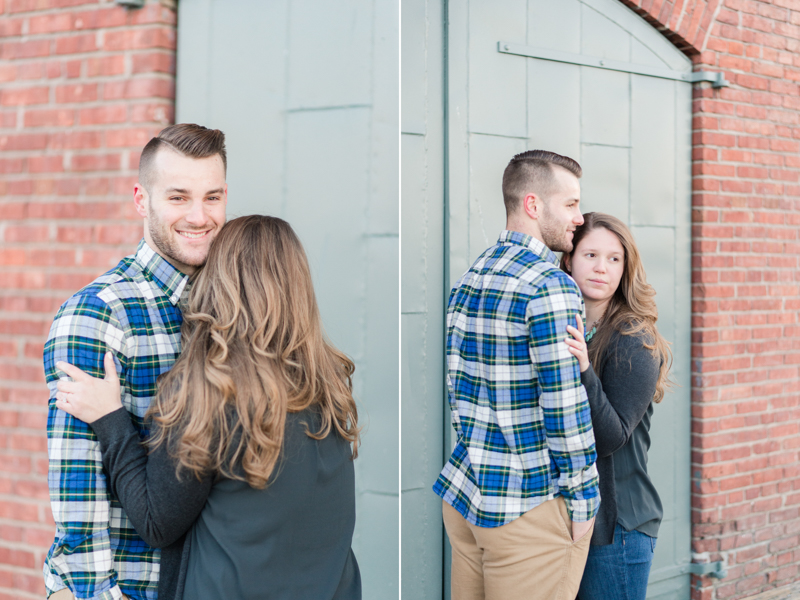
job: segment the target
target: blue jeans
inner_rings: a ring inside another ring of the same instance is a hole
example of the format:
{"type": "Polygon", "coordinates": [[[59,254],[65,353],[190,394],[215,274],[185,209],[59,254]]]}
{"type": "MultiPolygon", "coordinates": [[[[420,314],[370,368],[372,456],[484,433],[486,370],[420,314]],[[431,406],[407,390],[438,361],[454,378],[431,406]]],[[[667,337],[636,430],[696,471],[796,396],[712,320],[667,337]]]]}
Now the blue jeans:
{"type": "Polygon", "coordinates": [[[611,545],[599,546],[590,546],[588,557],[579,590],[578,600],[644,600],[646,596],[647,584],[657,538],[651,537],[638,531],[627,531],[617,523],[614,533],[614,541],[611,545]]]}

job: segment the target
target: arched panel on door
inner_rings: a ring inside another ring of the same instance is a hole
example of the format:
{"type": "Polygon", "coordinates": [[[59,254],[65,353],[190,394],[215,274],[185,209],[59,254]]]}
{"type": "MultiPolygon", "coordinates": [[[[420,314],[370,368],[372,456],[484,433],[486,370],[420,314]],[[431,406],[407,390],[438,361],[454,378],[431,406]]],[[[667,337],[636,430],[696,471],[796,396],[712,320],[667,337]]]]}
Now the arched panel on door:
{"type": "Polygon", "coordinates": [[[448,205],[447,224],[448,282],[452,284],[484,249],[494,243],[505,222],[500,185],[503,169],[512,155],[525,149],[544,148],[576,158],[583,166],[582,195],[583,210],[609,212],[630,224],[643,256],[649,281],[657,290],[660,330],[671,343],[675,359],[672,377],[678,385],[654,411],[649,469],[665,506],[648,597],[681,599],[689,597],[690,529],[690,264],[691,84],[680,79],[691,70],[691,62],[655,29],[616,0],[471,0],[448,5],[448,205]],[[559,61],[508,54],[497,43],[507,43],[562,54],[559,61]],[[617,71],[598,64],[600,60],[617,67],[617,71]],[[643,71],[658,72],[660,76],[642,75],[643,71]]]}

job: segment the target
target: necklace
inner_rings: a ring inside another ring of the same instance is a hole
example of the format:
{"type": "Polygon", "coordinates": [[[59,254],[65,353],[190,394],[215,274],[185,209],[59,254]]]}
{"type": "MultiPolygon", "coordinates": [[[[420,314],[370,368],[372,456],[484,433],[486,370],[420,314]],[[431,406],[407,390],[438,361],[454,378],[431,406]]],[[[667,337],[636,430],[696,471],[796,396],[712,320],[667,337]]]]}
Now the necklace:
{"type": "Polygon", "coordinates": [[[593,322],[592,327],[585,335],[585,340],[587,343],[593,338],[597,331],[597,328],[601,325],[603,320],[605,316],[605,310],[603,315],[598,319],[593,322]]]}

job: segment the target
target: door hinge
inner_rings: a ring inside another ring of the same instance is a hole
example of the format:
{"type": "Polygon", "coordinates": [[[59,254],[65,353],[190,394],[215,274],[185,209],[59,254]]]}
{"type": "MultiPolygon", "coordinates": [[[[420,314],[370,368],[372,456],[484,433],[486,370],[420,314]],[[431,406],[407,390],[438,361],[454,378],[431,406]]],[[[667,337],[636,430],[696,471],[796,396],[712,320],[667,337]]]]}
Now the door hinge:
{"type": "Polygon", "coordinates": [[[718,579],[722,579],[727,576],[727,569],[724,561],[717,561],[719,562],[701,563],[690,563],[689,566],[688,572],[692,574],[702,576],[707,575],[718,579]]]}

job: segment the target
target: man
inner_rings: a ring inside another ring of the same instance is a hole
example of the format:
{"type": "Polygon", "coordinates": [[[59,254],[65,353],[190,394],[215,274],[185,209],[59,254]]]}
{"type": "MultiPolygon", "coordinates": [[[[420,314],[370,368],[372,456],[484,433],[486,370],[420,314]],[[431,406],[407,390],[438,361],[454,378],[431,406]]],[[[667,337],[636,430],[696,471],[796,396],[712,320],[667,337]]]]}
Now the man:
{"type": "Polygon", "coordinates": [[[122,508],[107,488],[97,440],[88,425],[55,408],[56,384],[61,373],[54,368],[57,361],[66,361],[94,376],[104,377],[103,357],[106,351],[113,352],[122,384],[122,400],[143,438],[147,434],[142,420],[156,392],[156,378],[170,368],[180,353],[181,298],[190,275],[205,262],[210,244],[225,221],[227,195],[224,133],[197,125],[181,124],[168,127],[146,145],[140,158],[139,179],[134,188],[134,204],[144,223],[144,236],[134,255],[125,258],[114,268],[72,296],[58,311],[45,346],[43,360],[50,396],[48,420],[49,484],[52,510],[57,527],[54,543],[48,552],[43,571],[49,599],[68,600],[73,598],[154,600],[157,595],[159,551],[148,546],[139,538],[122,508]]]}
{"type": "Polygon", "coordinates": [[[564,344],[568,328],[582,315],[582,299],[576,283],[558,268],[554,251],[571,251],[573,230],[584,221],[579,209],[581,168],[573,159],[537,149],[514,156],[505,171],[502,185],[508,223],[497,244],[485,251],[452,289],[447,315],[447,381],[453,426],[457,434],[457,445],[433,488],[443,499],[443,519],[453,548],[451,587],[453,600],[574,600],[587,556],[593,521],[599,505],[595,447],[588,401],[581,383],[578,362],[564,344]]]}

